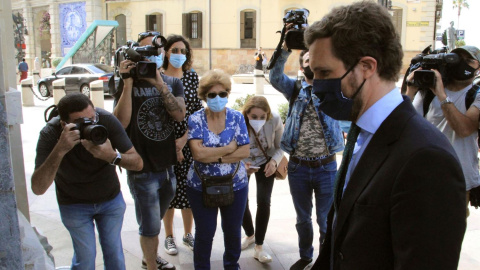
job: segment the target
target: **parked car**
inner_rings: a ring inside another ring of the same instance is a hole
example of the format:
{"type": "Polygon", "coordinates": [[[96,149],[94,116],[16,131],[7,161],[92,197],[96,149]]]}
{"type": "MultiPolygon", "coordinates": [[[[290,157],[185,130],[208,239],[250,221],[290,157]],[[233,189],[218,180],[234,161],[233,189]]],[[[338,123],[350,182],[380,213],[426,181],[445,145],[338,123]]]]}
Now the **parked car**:
{"type": "Polygon", "coordinates": [[[65,93],[80,92],[88,96],[90,95],[90,82],[97,80],[103,80],[103,85],[104,93],[108,95],[108,81],[113,75],[113,68],[104,64],[73,64],[73,65],[61,68],[50,76],[42,78],[37,82],[39,92],[44,97],[53,96],[53,89],[52,82],[55,80],[65,78],[65,93]]]}

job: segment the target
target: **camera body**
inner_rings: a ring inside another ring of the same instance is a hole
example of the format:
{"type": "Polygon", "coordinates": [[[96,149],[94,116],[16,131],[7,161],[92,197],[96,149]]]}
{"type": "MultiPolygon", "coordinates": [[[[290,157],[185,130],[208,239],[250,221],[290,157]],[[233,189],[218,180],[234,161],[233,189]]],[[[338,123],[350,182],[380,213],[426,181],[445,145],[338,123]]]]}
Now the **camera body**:
{"type": "Polygon", "coordinates": [[[102,125],[98,125],[89,118],[80,118],[76,120],[75,121],[76,127],[71,128],[74,130],[76,129],[80,131],[80,137],[81,139],[85,139],[91,141],[96,145],[99,145],[104,144],[108,137],[108,132],[106,128],[102,125]]]}
{"type": "Polygon", "coordinates": [[[449,81],[449,68],[460,62],[460,58],[457,54],[453,53],[433,53],[426,56],[419,55],[412,59],[412,63],[410,71],[412,71],[420,66],[423,70],[415,71],[414,76],[414,85],[421,89],[429,89],[435,87],[436,81],[435,74],[432,68],[438,70],[442,78],[444,84],[449,81]]]}
{"type": "Polygon", "coordinates": [[[126,60],[130,60],[136,63],[135,67],[131,69],[129,75],[135,79],[152,78],[156,78],[156,73],[157,67],[155,62],[145,61],[147,57],[152,56],[157,56],[161,54],[161,49],[164,45],[166,43],[166,39],[162,36],[154,36],[153,40],[151,45],[139,46],[139,42],[129,41],[128,40],[127,44],[121,47],[116,51],[115,56],[115,72],[117,76],[119,72],[119,66],[121,61],[126,60]]]}
{"type": "Polygon", "coordinates": [[[306,48],[304,42],[304,31],[303,27],[307,25],[308,21],[309,11],[306,9],[298,9],[294,10],[291,10],[286,13],[283,19],[284,24],[292,23],[295,25],[294,28],[287,32],[285,38],[285,42],[288,48],[291,49],[305,50],[306,48]]]}

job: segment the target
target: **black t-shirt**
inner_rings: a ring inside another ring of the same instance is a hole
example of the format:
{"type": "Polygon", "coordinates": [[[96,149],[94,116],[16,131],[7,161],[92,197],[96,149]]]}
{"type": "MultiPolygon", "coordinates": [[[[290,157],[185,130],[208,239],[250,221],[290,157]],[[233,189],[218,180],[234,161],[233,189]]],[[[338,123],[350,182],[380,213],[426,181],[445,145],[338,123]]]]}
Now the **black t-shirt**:
{"type": "MultiPolygon", "coordinates": [[[[65,155],[61,162],[55,178],[56,190],[58,203],[62,205],[69,204],[87,204],[98,203],[110,200],[116,197],[120,190],[120,184],[114,166],[103,160],[97,159],[80,144],[78,144],[65,155]]],[[[105,126],[108,132],[108,137],[113,147],[123,154],[132,148],[132,144],[118,119],[110,113],[100,108],[95,108],[99,116],[98,124],[105,126]]],[[[62,129],[58,116],[54,118],[41,130],[36,150],[37,152],[35,163],[36,169],[42,165],[50,154],[57,143],[61,133],[62,129]]]]}
{"type": "MultiPolygon", "coordinates": [[[[176,149],[175,144],[174,121],[164,106],[160,92],[148,82],[143,80],[139,80],[133,82],[132,95],[132,114],[129,126],[127,128],[127,132],[135,148],[143,160],[144,164],[142,172],[156,172],[164,170],[172,165],[176,164],[176,149]]],[[[170,90],[175,97],[184,97],[184,89],[180,79],[160,74],[170,90]]]]}

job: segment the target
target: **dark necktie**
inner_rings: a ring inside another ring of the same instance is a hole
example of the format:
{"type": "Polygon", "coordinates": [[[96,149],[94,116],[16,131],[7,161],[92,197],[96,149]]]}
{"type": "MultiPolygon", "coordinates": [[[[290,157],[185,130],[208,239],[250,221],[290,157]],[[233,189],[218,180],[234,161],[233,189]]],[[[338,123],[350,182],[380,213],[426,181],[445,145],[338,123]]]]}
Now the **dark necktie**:
{"type": "Polygon", "coordinates": [[[348,170],[349,163],[350,163],[357,138],[361,130],[356,124],[352,122],[350,129],[347,136],[347,142],[343,154],[341,165],[339,169],[336,174],[335,180],[334,191],[334,202],[335,212],[337,212],[342,198],[343,190],[345,182],[345,178],[348,170]]]}

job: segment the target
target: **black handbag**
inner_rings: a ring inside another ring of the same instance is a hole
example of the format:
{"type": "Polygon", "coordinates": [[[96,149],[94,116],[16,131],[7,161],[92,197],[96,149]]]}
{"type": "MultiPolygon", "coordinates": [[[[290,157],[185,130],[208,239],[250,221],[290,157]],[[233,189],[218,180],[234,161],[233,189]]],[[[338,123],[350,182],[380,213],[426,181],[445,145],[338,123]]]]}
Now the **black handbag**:
{"type": "Polygon", "coordinates": [[[232,204],[234,200],[233,183],[233,179],[237,172],[239,168],[239,162],[237,163],[235,171],[233,174],[224,176],[213,176],[203,175],[199,172],[195,162],[194,163],[194,168],[196,173],[200,179],[202,183],[202,196],[203,202],[205,207],[210,207],[214,208],[223,206],[227,206],[232,204]]]}

